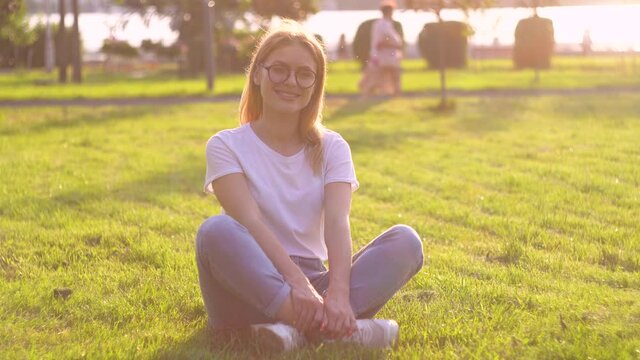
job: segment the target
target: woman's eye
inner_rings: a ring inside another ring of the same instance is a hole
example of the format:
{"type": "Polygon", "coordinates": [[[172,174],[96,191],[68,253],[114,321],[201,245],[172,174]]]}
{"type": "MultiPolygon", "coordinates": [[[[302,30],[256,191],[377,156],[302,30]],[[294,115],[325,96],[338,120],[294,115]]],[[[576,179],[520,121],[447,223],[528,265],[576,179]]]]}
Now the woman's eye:
{"type": "Polygon", "coordinates": [[[289,71],[287,67],[279,65],[275,65],[270,69],[275,73],[273,74],[281,76],[283,75],[287,75],[289,71]]]}
{"type": "Polygon", "coordinates": [[[308,80],[312,80],[314,77],[315,76],[313,72],[306,70],[302,70],[298,72],[297,76],[301,79],[308,80]]]}

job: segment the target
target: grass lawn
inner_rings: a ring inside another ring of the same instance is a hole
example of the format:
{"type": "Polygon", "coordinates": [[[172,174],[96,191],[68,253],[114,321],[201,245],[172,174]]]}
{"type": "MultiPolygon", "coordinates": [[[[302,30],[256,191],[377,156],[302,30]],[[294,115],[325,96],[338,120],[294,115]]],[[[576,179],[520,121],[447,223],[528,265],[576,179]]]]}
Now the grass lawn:
{"type": "MultiPolygon", "coordinates": [[[[351,144],[361,189],[353,196],[352,228],[356,249],[396,222],[411,224],[423,236],[426,255],[425,267],[378,315],[401,323],[402,344],[394,351],[370,351],[343,345],[308,347],[284,358],[523,358],[638,359],[640,353],[640,95],[612,97],[550,97],[459,100],[453,114],[432,114],[428,109],[436,101],[416,98],[367,101],[330,100],[325,125],[342,133],[351,144]]],[[[234,338],[214,341],[205,329],[206,315],[199,292],[194,255],[194,235],[199,224],[220,209],[213,198],[201,193],[204,170],[204,143],[213,132],[236,125],[235,102],[164,107],[32,108],[0,108],[0,358],[262,358],[266,355],[234,338]],[[53,294],[60,287],[73,291],[66,300],[53,294]]]]}
{"type": "MultiPolygon", "coordinates": [[[[628,55],[619,57],[556,57],[553,69],[541,72],[541,81],[537,84],[533,83],[534,75],[532,70],[517,71],[512,69],[511,60],[482,60],[472,61],[466,70],[448,70],[447,83],[449,88],[460,90],[501,89],[560,89],[640,86],[640,59],[628,55]]],[[[52,73],[19,71],[11,73],[0,74],[0,100],[53,99],[131,97],[182,96],[207,96],[204,76],[194,79],[178,79],[174,71],[167,69],[146,74],[105,74],[102,70],[93,68],[86,71],[84,84],[72,84],[60,85],[55,82],[58,74],[52,73]]],[[[361,76],[358,63],[351,61],[343,61],[330,64],[327,91],[331,94],[352,94],[358,92],[357,85],[361,76]]],[[[426,71],[424,60],[405,60],[404,64],[403,89],[408,92],[421,92],[438,90],[440,86],[438,71],[426,71]]],[[[244,76],[240,74],[222,74],[216,78],[214,95],[240,94],[244,83],[244,76]]]]}

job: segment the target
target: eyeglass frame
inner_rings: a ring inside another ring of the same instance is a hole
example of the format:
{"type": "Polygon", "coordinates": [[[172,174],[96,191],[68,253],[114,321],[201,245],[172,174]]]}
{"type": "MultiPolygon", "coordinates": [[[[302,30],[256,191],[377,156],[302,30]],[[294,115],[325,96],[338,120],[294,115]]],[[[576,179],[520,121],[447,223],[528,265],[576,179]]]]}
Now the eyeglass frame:
{"type": "Polygon", "coordinates": [[[259,63],[258,65],[267,70],[267,73],[270,81],[276,84],[280,84],[286,82],[290,78],[292,71],[294,74],[294,78],[297,85],[301,88],[306,90],[311,88],[315,86],[317,81],[318,77],[317,73],[308,68],[300,69],[295,70],[286,64],[280,63],[275,63],[268,66],[263,63],[259,63]],[[311,72],[314,76],[314,80],[312,84],[308,87],[304,87],[300,84],[298,78],[298,74],[297,76],[299,70],[303,70],[311,72]],[[282,66],[288,69],[287,76],[282,80],[278,82],[272,80],[271,73],[270,69],[275,66],[282,66]]]}

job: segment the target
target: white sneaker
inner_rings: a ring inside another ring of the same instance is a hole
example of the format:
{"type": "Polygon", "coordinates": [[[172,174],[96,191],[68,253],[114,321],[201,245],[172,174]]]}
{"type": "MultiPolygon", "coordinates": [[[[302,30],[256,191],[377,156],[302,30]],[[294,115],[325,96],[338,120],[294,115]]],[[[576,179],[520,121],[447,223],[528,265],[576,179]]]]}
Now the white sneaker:
{"type": "Polygon", "coordinates": [[[350,336],[344,339],[344,341],[353,342],[368,348],[387,348],[395,346],[399,340],[399,327],[396,321],[392,320],[378,319],[361,319],[356,321],[357,325],[357,330],[350,336]]]}
{"type": "Polygon", "coordinates": [[[305,344],[305,336],[294,327],[281,323],[274,323],[272,324],[259,324],[251,325],[251,331],[258,343],[258,346],[272,352],[283,352],[292,350],[300,347],[305,344]]]}

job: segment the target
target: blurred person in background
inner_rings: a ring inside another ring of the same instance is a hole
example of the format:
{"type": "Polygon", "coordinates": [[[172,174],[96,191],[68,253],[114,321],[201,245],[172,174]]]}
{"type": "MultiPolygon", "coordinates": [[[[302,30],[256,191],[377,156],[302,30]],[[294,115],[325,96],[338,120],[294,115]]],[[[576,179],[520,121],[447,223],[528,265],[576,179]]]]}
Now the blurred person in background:
{"type": "Polygon", "coordinates": [[[373,23],[371,33],[371,41],[369,61],[366,68],[360,83],[360,89],[363,95],[383,94],[384,95],[401,95],[401,61],[403,57],[403,51],[404,43],[402,37],[395,29],[393,18],[393,12],[397,5],[395,0],[383,0],[380,5],[380,9],[382,13],[382,17],[373,23]]]}

